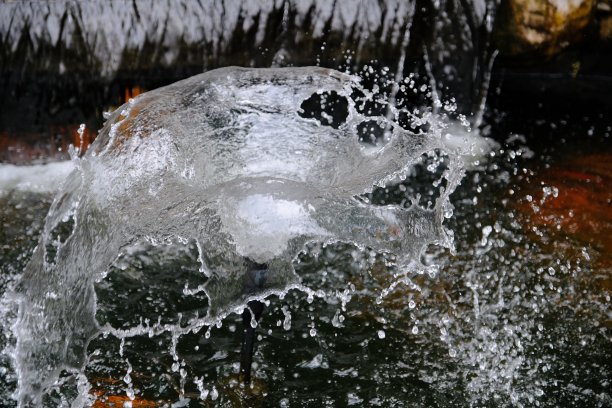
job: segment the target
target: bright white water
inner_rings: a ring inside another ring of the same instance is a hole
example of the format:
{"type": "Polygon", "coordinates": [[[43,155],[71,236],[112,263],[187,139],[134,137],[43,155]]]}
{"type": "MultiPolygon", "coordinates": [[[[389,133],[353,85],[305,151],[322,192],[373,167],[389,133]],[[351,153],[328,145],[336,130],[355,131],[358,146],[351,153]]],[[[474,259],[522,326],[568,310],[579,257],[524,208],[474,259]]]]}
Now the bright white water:
{"type": "Polygon", "coordinates": [[[7,192],[15,190],[39,193],[54,193],[58,191],[64,179],[73,171],[74,167],[73,163],[69,161],[37,165],[25,166],[17,166],[10,164],[0,164],[0,195],[7,192]]]}
{"type": "MultiPolygon", "coordinates": [[[[168,353],[175,354],[176,338],[218,324],[230,313],[240,313],[248,300],[299,289],[314,297],[326,296],[321,289],[305,286],[294,270],[294,263],[307,244],[340,242],[389,254],[401,278],[428,268],[420,262],[424,249],[432,243],[450,247],[453,241],[441,223],[453,212],[447,198],[462,178],[464,158],[485,147],[469,133],[453,137],[448,135],[446,122],[426,112],[418,115],[388,106],[389,116],[366,116],[362,104],[384,100],[361,87],[358,78],[323,68],[246,69],[225,67],[143,94],[116,110],[110,117],[95,142],[83,158],[74,158],[75,168],[53,202],[38,245],[13,295],[20,308],[14,328],[15,341],[14,358],[19,386],[17,398],[22,406],[37,406],[63,370],[78,372],[87,362],[86,348],[92,338],[103,333],[122,338],[143,334],[154,336],[170,332],[174,339],[168,353]],[[110,265],[145,242],[155,246],[174,247],[193,243],[197,248],[202,284],[183,288],[184,296],[205,293],[207,306],[187,319],[177,315],[174,323],[151,323],[150,315],[144,323],[116,326],[97,323],[94,284],[104,280],[110,265]],[[372,205],[365,195],[377,187],[405,178],[424,154],[437,155],[445,151],[443,179],[433,183],[440,197],[426,209],[412,202],[405,205],[372,205]],[[254,278],[247,272],[254,261],[269,267],[259,287],[248,282],[254,278]],[[429,124],[428,131],[411,132],[398,125],[399,115],[407,115],[409,124],[429,124]]],[[[79,390],[89,389],[80,375],[79,390]]],[[[84,404],[83,394],[74,403],[84,404]]]]}

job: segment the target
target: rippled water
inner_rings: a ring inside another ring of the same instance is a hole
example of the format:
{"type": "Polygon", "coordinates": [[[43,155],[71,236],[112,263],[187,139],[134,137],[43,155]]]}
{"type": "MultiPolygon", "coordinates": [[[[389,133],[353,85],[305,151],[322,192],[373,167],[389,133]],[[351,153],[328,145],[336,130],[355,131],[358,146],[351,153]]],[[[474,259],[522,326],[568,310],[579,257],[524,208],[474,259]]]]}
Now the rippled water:
{"type": "MultiPolygon", "coordinates": [[[[34,192],[14,191],[3,195],[3,267],[3,285],[10,285],[29,259],[39,234],[46,240],[37,249],[40,262],[62,262],[69,235],[84,229],[72,262],[84,269],[65,268],[72,280],[48,272],[35,279],[27,276],[18,291],[22,308],[15,329],[21,341],[16,343],[5,324],[2,397],[8,406],[17,381],[8,356],[16,357],[23,402],[39,383],[54,381],[43,399],[46,406],[78,404],[120,404],[134,398],[134,406],[322,406],[547,406],[572,405],[605,406],[609,404],[609,254],[599,241],[579,238],[569,230],[544,226],[537,216],[567,188],[534,166],[533,151],[514,135],[471,169],[451,198],[454,216],[444,222],[455,235],[455,252],[433,243],[449,244],[444,230],[434,228],[451,209],[444,197],[453,189],[464,163],[444,139],[444,122],[429,121],[434,129],[420,134],[391,125],[359,141],[364,114],[351,97],[356,85],[350,77],[330,75],[328,83],[304,81],[304,72],[283,81],[237,89],[239,105],[233,112],[222,99],[227,89],[201,99],[199,107],[211,106],[205,117],[181,109],[167,132],[183,137],[165,138],[156,118],[175,115],[169,108],[199,93],[195,80],[138,99],[111,117],[95,148],[81,161],[66,199],[57,200],[43,229],[44,208],[50,204],[34,192]],[[259,326],[253,389],[240,388],[237,377],[241,331],[240,306],[247,297],[236,270],[217,272],[228,260],[209,259],[206,249],[217,247],[225,255],[230,249],[238,266],[245,257],[268,263],[285,256],[295,270],[270,268],[273,285],[258,295],[267,295],[267,308],[259,326]],[[298,116],[302,102],[320,88],[346,97],[347,118],[336,124],[334,115],[308,118],[308,104],[298,116]],[[295,139],[285,131],[302,136],[318,160],[313,168],[277,166],[274,153],[295,157],[295,139]],[[231,127],[233,138],[218,131],[219,151],[208,152],[209,145],[194,145],[190,129],[218,123],[218,129],[228,129],[227,114],[245,127],[231,127]],[[198,206],[221,225],[222,229],[197,229],[195,237],[175,228],[185,225],[172,211],[193,215],[188,203],[198,206]],[[264,117],[264,135],[274,131],[285,143],[263,153],[261,144],[249,145],[264,117]],[[96,270],[94,254],[101,245],[109,263],[119,254],[109,271],[96,270]],[[396,231],[397,226],[418,224],[430,234],[396,231]],[[82,352],[74,345],[94,331],[99,333],[82,352]],[[47,346],[55,334],[55,344],[70,343],[70,354],[47,346]],[[126,246],[119,229],[142,237],[126,246]],[[253,104],[253,90],[262,89],[265,103],[253,104]],[[47,373],[65,367],[69,368],[55,381],[47,373]],[[327,165],[340,176],[334,180],[326,179],[327,165]],[[218,174],[215,169],[228,163],[241,163],[218,174]],[[270,235],[260,241],[244,230],[270,235]],[[156,132],[161,136],[148,142],[142,135],[156,132]],[[54,326],[38,326],[37,321],[60,322],[54,326]],[[223,197],[212,204],[202,198],[223,197]],[[262,180],[244,180],[254,173],[262,180]],[[40,359],[30,359],[38,348],[40,359]]],[[[8,321],[15,322],[14,305],[5,298],[1,307],[8,321]]]]}

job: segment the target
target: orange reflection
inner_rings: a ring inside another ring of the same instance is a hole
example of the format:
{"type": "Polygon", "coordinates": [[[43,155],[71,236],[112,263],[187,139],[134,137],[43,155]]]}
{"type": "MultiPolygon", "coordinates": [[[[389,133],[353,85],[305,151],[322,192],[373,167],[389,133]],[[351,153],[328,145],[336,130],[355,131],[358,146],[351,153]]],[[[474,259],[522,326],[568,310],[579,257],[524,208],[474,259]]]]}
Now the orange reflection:
{"type": "Polygon", "coordinates": [[[124,102],[126,102],[130,99],[135,97],[144,92],[144,91],[145,90],[137,85],[136,86],[130,87],[126,87],[124,91],[124,102]]]}
{"type": "Polygon", "coordinates": [[[546,228],[556,234],[566,236],[587,244],[601,253],[600,261],[602,266],[612,266],[612,153],[601,153],[581,156],[564,161],[540,172],[523,192],[531,196],[530,200],[524,199],[517,204],[517,208],[529,218],[529,228],[546,228]]]}

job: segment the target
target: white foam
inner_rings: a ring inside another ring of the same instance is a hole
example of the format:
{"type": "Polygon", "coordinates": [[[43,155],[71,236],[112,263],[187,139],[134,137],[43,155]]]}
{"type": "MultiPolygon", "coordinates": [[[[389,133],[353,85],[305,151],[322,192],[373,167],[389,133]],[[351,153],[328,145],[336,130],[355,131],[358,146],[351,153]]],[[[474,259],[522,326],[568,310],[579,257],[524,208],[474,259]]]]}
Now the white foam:
{"type": "Polygon", "coordinates": [[[9,164],[0,164],[0,195],[14,190],[41,193],[53,193],[59,190],[61,184],[72,171],[75,168],[73,162],[68,161],[50,163],[24,166],[20,166],[9,164]]]}
{"type": "Polygon", "coordinates": [[[471,169],[486,160],[488,154],[499,145],[492,139],[481,136],[479,130],[469,129],[457,122],[449,122],[443,134],[442,140],[447,150],[460,157],[466,169],[471,169]]]}

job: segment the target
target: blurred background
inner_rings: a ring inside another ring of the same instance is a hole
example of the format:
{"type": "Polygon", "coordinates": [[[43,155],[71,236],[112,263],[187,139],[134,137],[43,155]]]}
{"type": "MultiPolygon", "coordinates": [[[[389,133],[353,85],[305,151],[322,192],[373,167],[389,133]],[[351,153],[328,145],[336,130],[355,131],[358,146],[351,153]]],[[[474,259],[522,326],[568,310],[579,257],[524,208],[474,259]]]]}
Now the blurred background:
{"type": "Polygon", "coordinates": [[[479,107],[486,99],[489,125],[505,114],[514,120],[515,132],[531,133],[523,124],[552,117],[600,122],[612,108],[612,3],[608,0],[359,0],[328,1],[306,0],[235,1],[143,0],[60,0],[52,1],[5,1],[0,4],[0,163],[28,163],[67,158],[67,145],[81,143],[76,129],[85,122],[84,144],[91,143],[102,123],[104,111],[111,110],[137,94],[218,67],[233,65],[256,67],[317,65],[358,73],[365,64],[403,75],[414,74],[436,88],[441,98],[455,98],[460,112],[480,116],[479,107]]]}

